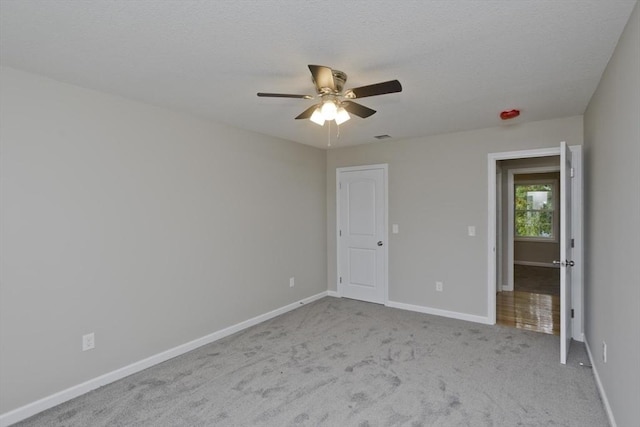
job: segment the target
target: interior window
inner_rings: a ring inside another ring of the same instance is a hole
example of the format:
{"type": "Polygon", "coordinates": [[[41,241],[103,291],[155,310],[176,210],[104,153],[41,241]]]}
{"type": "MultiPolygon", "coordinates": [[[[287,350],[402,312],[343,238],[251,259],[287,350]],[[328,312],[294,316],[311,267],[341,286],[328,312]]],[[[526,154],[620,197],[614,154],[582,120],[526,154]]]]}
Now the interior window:
{"type": "Polygon", "coordinates": [[[517,183],[514,185],[515,197],[515,216],[515,238],[521,239],[552,240],[556,240],[555,225],[555,190],[556,184],[553,182],[545,182],[543,183],[517,183]]]}

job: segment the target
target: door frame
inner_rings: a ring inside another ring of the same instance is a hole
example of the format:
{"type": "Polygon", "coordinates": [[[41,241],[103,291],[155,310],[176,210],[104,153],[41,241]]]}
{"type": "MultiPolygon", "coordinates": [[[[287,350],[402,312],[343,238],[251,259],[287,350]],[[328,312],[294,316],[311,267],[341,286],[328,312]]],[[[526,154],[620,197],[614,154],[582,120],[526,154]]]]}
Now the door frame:
{"type": "Polygon", "coordinates": [[[388,305],[389,298],[388,281],[388,259],[389,249],[388,226],[388,198],[388,163],[380,164],[353,166],[336,168],[336,227],[335,231],[336,235],[336,281],[337,297],[343,297],[343,284],[340,283],[341,262],[340,239],[340,228],[341,230],[340,217],[341,208],[340,201],[340,173],[358,171],[377,169],[382,169],[383,173],[383,237],[384,241],[383,250],[383,305],[388,305]]]}
{"type": "MultiPolygon", "coordinates": [[[[507,272],[506,283],[501,283],[503,291],[514,291],[514,252],[515,240],[514,231],[515,225],[514,208],[515,200],[514,193],[514,188],[515,180],[514,175],[521,174],[537,174],[560,171],[560,166],[554,166],[526,167],[512,169],[508,169],[507,184],[508,197],[507,230],[507,272]]],[[[556,191],[560,189],[559,181],[556,191]]],[[[497,255],[503,255],[498,252],[497,255]]]]}
{"type": "MultiPolygon", "coordinates": [[[[574,340],[584,342],[584,304],[583,281],[584,266],[583,215],[583,168],[582,145],[569,146],[572,153],[572,161],[575,172],[572,184],[572,198],[571,203],[572,221],[572,233],[575,244],[572,257],[576,264],[572,271],[572,305],[574,312],[571,335],[574,340]]],[[[560,146],[547,148],[493,153],[488,153],[488,206],[487,241],[487,287],[488,291],[487,304],[487,318],[489,324],[496,324],[497,261],[497,187],[496,183],[497,161],[504,160],[537,157],[560,156],[560,146]]]]}

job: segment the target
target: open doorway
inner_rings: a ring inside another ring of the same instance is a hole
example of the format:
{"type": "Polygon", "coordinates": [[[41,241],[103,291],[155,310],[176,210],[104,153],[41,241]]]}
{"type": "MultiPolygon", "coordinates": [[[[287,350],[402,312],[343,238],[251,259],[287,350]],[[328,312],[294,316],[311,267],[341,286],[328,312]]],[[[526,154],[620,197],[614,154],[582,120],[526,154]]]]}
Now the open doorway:
{"type": "Polygon", "coordinates": [[[497,228],[502,239],[498,246],[499,264],[503,270],[498,273],[499,281],[496,287],[496,323],[507,326],[560,336],[560,268],[554,261],[560,260],[559,224],[560,212],[560,156],[546,156],[521,159],[500,160],[495,164],[499,173],[500,199],[497,204],[499,211],[497,228]]]}
{"type": "Polygon", "coordinates": [[[582,146],[569,146],[564,142],[560,142],[559,147],[496,153],[488,153],[488,224],[487,257],[488,262],[487,277],[488,292],[487,297],[487,321],[495,325],[498,291],[502,290],[504,265],[499,264],[504,247],[499,225],[502,224],[499,192],[502,173],[497,163],[502,160],[535,158],[560,155],[560,184],[561,190],[560,207],[560,257],[559,262],[560,270],[560,362],[566,364],[569,347],[572,339],[583,341],[583,291],[582,287],[583,267],[583,253],[582,170],[582,146]]]}

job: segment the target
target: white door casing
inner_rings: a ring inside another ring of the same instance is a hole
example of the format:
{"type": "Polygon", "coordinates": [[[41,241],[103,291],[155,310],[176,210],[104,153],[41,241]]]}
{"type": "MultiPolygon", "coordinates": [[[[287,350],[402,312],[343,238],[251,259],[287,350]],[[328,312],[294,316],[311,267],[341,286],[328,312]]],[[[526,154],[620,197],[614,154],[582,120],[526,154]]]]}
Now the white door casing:
{"type": "Polygon", "coordinates": [[[560,319],[561,363],[566,364],[568,354],[572,336],[572,324],[571,309],[572,305],[571,290],[571,271],[574,264],[571,245],[572,234],[571,221],[571,200],[572,180],[573,172],[571,158],[571,151],[564,141],[560,145],[560,219],[560,258],[558,261],[560,265],[560,297],[561,295],[560,319]]]}
{"type": "Polygon", "coordinates": [[[337,169],[337,204],[338,280],[337,287],[339,296],[377,303],[385,304],[388,298],[387,283],[387,165],[373,165],[337,169]]]}
{"type": "MultiPolygon", "coordinates": [[[[570,285],[567,290],[570,298],[565,298],[560,304],[568,304],[564,309],[568,316],[568,323],[561,325],[561,329],[565,329],[564,339],[584,340],[584,332],[583,309],[584,305],[583,280],[583,222],[582,179],[583,175],[582,166],[582,147],[578,145],[569,147],[571,154],[574,176],[571,183],[571,189],[565,202],[571,207],[567,213],[572,220],[569,224],[571,228],[563,227],[571,234],[566,238],[575,240],[572,250],[572,259],[575,263],[570,279],[570,285]],[[576,313],[571,322],[571,309],[576,313]]],[[[560,146],[548,148],[494,153],[488,153],[488,222],[487,259],[488,263],[487,278],[488,291],[487,296],[487,323],[496,324],[496,281],[497,277],[496,266],[496,237],[497,233],[496,220],[496,170],[497,162],[501,160],[537,157],[557,156],[561,154],[560,146]]],[[[567,340],[561,350],[568,349],[567,340]]]]}

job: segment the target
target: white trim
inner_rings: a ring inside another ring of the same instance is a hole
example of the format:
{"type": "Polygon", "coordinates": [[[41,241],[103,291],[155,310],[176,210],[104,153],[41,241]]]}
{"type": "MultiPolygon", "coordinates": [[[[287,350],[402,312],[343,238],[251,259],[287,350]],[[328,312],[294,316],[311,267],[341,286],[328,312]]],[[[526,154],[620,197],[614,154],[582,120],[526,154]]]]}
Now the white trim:
{"type": "Polygon", "coordinates": [[[547,267],[552,268],[560,268],[559,265],[556,265],[552,263],[539,262],[533,261],[524,261],[514,260],[513,264],[529,266],[547,267]]]}
{"type": "Polygon", "coordinates": [[[388,301],[386,305],[388,307],[411,311],[451,318],[468,321],[476,323],[489,324],[494,324],[495,322],[490,322],[490,318],[486,317],[451,311],[422,306],[414,305],[391,301],[388,301]]]}
{"type": "Polygon", "coordinates": [[[496,304],[497,276],[496,272],[497,264],[496,250],[497,244],[496,219],[497,213],[496,194],[497,196],[496,181],[496,169],[498,157],[490,153],[488,156],[488,162],[487,166],[488,174],[488,216],[487,239],[487,264],[488,268],[487,273],[488,286],[487,299],[487,314],[488,322],[492,325],[496,323],[496,304]]]}
{"type": "Polygon", "coordinates": [[[389,293],[388,285],[389,281],[388,271],[389,245],[388,225],[389,219],[388,170],[388,163],[380,164],[353,166],[336,168],[336,228],[335,232],[336,236],[336,288],[338,297],[342,297],[342,285],[339,280],[341,267],[340,264],[340,200],[340,172],[347,172],[378,169],[383,169],[383,174],[384,207],[383,234],[384,241],[383,250],[383,267],[384,271],[383,276],[383,299],[382,303],[386,305],[389,293]]]}
{"type": "MultiPolygon", "coordinates": [[[[508,212],[507,219],[507,272],[506,283],[503,283],[503,290],[510,291],[514,291],[514,244],[515,238],[514,234],[515,224],[514,211],[515,197],[514,195],[515,175],[524,173],[531,174],[555,172],[561,171],[559,166],[547,166],[543,167],[526,167],[507,170],[508,176],[507,180],[508,196],[507,208],[508,212]]],[[[553,240],[547,239],[542,240],[528,239],[523,239],[523,241],[537,241],[551,243],[558,243],[558,228],[559,219],[557,216],[557,209],[555,209],[554,216],[554,233],[555,235],[553,240]]],[[[554,186],[554,203],[558,206],[558,192],[559,184],[558,180],[549,180],[555,182],[554,186]]]]}
{"type": "Polygon", "coordinates": [[[575,263],[572,272],[572,288],[571,293],[574,312],[572,338],[583,342],[584,332],[584,289],[583,285],[584,271],[584,250],[583,229],[584,225],[583,198],[583,188],[584,166],[582,154],[582,146],[571,146],[572,158],[572,164],[574,172],[571,194],[572,198],[571,219],[574,244],[572,251],[572,258],[575,263]]]}
{"type": "Polygon", "coordinates": [[[497,236],[496,227],[496,171],[497,161],[502,160],[525,158],[550,156],[559,155],[560,151],[559,147],[506,152],[490,153],[487,155],[488,185],[488,207],[487,248],[487,291],[487,317],[489,324],[496,324],[496,292],[497,288],[496,277],[497,260],[496,257],[496,240],[497,236]]]}
{"type": "Polygon", "coordinates": [[[586,337],[582,337],[584,338],[584,342],[593,372],[596,382],[599,393],[604,405],[611,427],[617,427],[616,421],[604,388],[600,379],[592,353],[586,337]]]}
{"type": "Polygon", "coordinates": [[[546,157],[560,154],[560,150],[559,147],[549,147],[547,148],[535,149],[519,151],[515,151],[494,153],[489,153],[489,157],[498,160],[505,160],[526,158],[539,157],[546,157]]]}
{"type": "Polygon", "coordinates": [[[340,293],[339,295],[337,291],[328,291],[328,296],[331,297],[341,298],[340,293]]]}
{"type": "MultiPolygon", "coordinates": [[[[496,226],[496,163],[500,160],[537,157],[543,157],[560,155],[560,147],[550,147],[550,148],[494,153],[489,153],[487,157],[488,201],[487,256],[487,293],[488,314],[487,319],[490,324],[495,324],[496,320],[496,226]]],[[[580,294],[580,299],[574,301],[574,308],[579,315],[574,318],[572,335],[576,330],[583,331],[582,311],[584,295],[582,291],[583,285],[583,276],[582,253],[584,249],[582,241],[583,228],[582,195],[582,165],[581,146],[570,146],[572,154],[578,154],[577,159],[574,159],[574,168],[580,178],[572,180],[578,191],[571,191],[581,196],[572,200],[573,207],[579,212],[576,214],[578,221],[573,223],[577,250],[574,251],[574,260],[580,272],[579,278],[574,281],[573,290],[578,289],[580,294]]]]}
{"type": "MultiPolygon", "coordinates": [[[[476,323],[487,324],[491,324],[487,317],[472,315],[464,313],[456,312],[433,308],[425,306],[421,306],[397,302],[392,301],[388,301],[385,305],[386,307],[422,313],[440,316],[450,318],[468,321],[476,323]]],[[[340,298],[337,292],[329,291],[327,296],[340,298]]]]}
{"type": "Polygon", "coordinates": [[[211,343],[245,329],[271,319],[280,315],[327,296],[329,292],[325,291],[303,299],[231,326],[157,354],[76,385],[0,415],[0,427],[5,427],[25,419],[45,410],[53,407],[105,385],[158,364],[175,357],[186,353],[204,345],[211,343]]]}
{"type": "Polygon", "coordinates": [[[388,164],[383,164],[384,168],[384,214],[385,216],[383,224],[384,228],[384,276],[384,303],[386,304],[389,300],[389,247],[390,243],[388,222],[389,224],[389,207],[388,168],[388,164]]]}

